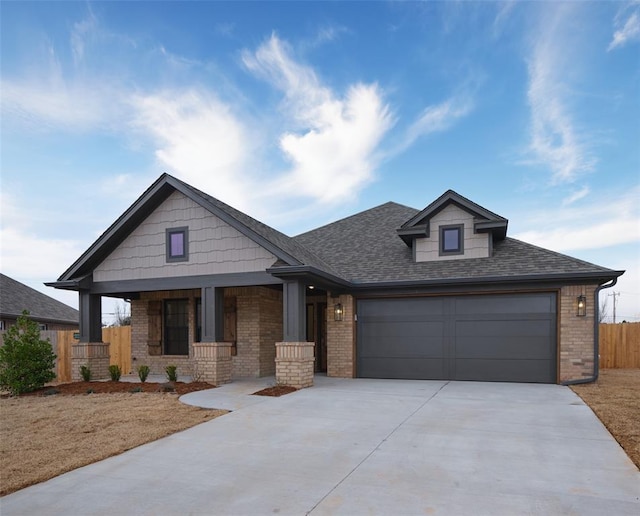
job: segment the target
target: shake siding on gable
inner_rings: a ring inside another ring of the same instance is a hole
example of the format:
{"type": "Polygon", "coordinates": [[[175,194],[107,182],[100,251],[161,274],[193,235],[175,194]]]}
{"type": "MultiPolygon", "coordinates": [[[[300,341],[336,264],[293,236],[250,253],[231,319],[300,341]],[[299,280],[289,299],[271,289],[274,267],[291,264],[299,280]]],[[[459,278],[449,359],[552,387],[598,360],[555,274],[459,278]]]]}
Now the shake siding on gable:
{"type": "Polygon", "coordinates": [[[453,205],[449,205],[430,219],[430,234],[429,238],[418,238],[415,242],[416,248],[415,257],[417,262],[489,257],[489,241],[490,235],[487,233],[474,233],[474,219],[471,214],[453,205]],[[464,224],[464,254],[441,256],[439,254],[439,227],[446,225],[454,225],[456,224],[464,224]]]}
{"type": "Polygon", "coordinates": [[[93,281],[113,281],[135,279],[161,278],[177,276],[234,273],[263,271],[277,261],[275,256],[229,225],[179,192],[174,192],[107,257],[94,271],[93,281]],[[189,227],[188,240],[189,259],[185,262],[166,263],[166,229],[184,226],[189,227]]]}

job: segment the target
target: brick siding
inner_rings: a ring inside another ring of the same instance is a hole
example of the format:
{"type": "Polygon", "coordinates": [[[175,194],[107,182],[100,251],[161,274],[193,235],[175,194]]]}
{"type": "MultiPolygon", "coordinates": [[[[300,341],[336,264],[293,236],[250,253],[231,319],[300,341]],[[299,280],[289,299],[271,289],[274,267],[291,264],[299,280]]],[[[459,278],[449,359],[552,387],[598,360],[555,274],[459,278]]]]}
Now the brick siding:
{"type": "MultiPolygon", "coordinates": [[[[236,296],[237,322],[237,353],[231,360],[232,378],[269,376],[275,374],[276,342],[282,339],[282,291],[264,287],[225,288],[225,297],[236,296]]],[[[131,302],[131,324],[132,370],[135,371],[139,365],[149,365],[152,374],[164,374],[165,367],[170,364],[177,365],[179,375],[194,375],[194,370],[192,366],[194,357],[193,344],[189,345],[189,355],[150,355],[148,349],[149,321],[147,313],[149,301],[169,299],[189,299],[189,343],[195,343],[195,315],[196,299],[200,298],[201,292],[199,288],[191,290],[165,291],[142,293],[140,298],[131,302]]]]}
{"type": "Polygon", "coordinates": [[[310,342],[279,342],[275,344],[277,349],[276,366],[276,381],[278,385],[286,385],[298,388],[305,388],[313,385],[314,369],[314,343],[310,342]]]}
{"type": "Polygon", "coordinates": [[[560,352],[559,363],[559,382],[588,378],[594,374],[594,324],[595,312],[594,299],[595,285],[568,286],[562,287],[559,297],[560,326],[558,340],[560,352]],[[577,297],[583,294],[586,298],[586,316],[577,316],[577,297]]]}
{"type": "Polygon", "coordinates": [[[333,377],[350,378],[355,377],[354,365],[355,353],[354,349],[355,327],[354,312],[355,314],[355,301],[352,295],[342,295],[337,298],[332,298],[328,292],[327,299],[327,376],[333,377]],[[334,305],[341,302],[344,312],[342,321],[335,321],[333,314],[334,305]]]}

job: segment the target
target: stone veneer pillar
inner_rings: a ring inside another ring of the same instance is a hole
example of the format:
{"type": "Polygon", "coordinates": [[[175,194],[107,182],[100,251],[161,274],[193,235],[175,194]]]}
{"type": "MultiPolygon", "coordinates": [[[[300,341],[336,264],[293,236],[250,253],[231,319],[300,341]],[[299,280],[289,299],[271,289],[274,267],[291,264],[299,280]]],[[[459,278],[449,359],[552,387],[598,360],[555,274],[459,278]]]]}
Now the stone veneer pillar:
{"type": "Polygon", "coordinates": [[[276,342],[276,382],[280,385],[286,385],[298,388],[305,388],[313,385],[314,367],[314,348],[315,344],[312,342],[276,342]]]}
{"type": "Polygon", "coordinates": [[[83,380],[80,370],[82,366],[88,366],[91,371],[91,377],[96,380],[109,378],[109,368],[110,362],[109,343],[98,342],[92,343],[80,343],[72,345],[71,362],[71,373],[72,381],[79,381],[83,380]]]}
{"type": "Polygon", "coordinates": [[[193,364],[194,378],[217,385],[228,383],[231,381],[232,362],[231,355],[232,342],[198,342],[193,344],[193,364]]]}

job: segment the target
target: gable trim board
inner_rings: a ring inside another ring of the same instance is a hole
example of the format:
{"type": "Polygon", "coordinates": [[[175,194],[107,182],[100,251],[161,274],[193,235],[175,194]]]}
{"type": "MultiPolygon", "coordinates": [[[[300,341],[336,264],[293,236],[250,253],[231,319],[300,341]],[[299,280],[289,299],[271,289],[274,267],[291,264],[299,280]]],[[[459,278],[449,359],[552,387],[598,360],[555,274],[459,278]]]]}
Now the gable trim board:
{"type": "MultiPolygon", "coordinates": [[[[481,369],[486,362],[456,358],[459,347],[456,324],[462,329],[464,317],[455,306],[467,303],[478,306],[482,299],[497,306],[504,297],[523,307],[533,291],[535,299],[555,299],[555,311],[546,312],[543,325],[555,319],[557,328],[546,342],[555,347],[556,375],[531,375],[532,381],[583,380],[597,374],[596,341],[597,302],[591,302],[588,318],[577,318],[568,307],[576,293],[594,292],[612,285],[624,271],[615,271],[506,237],[508,220],[449,190],[421,211],[390,202],[293,237],[287,236],[165,173],[119,218],[96,241],[52,286],[82,291],[84,295],[109,295],[144,300],[148,294],[192,290],[194,299],[206,288],[266,287],[278,294],[282,308],[277,316],[269,308],[270,319],[251,322],[253,328],[268,325],[269,339],[282,340],[282,317],[293,320],[302,336],[307,284],[326,291],[328,373],[350,376],[373,370],[364,362],[369,344],[359,326],[367,321],[355,321],[360,311],[384,306],[388,298],[404,299],[393,306],[441,304],[446,308],[438,317],[448,325],[440,343],[447,370],[439,376],[460,377],[463,367],[481,369]],[[464,220],[463,251],[458,255],[435,256],[415,251],[426,240],[439,250],[440,227],[464,220]],[[165,230],[178,227],[187,229],[191,238],[188,261],[166,264],[165,230]],[[346,321],[332,322],[331,306],[344,299],[346,321]],[[301,294],[293,307],[283,294],[285,287],[301,294]],[[259,256],[254,265],[233,268],[234,263],[259,256]],[[225,237],[217,238],[209,229],[217,224],[225,237]],[[474,240],[485,242],[480,253],[474,240]],[[126,261],[130,272],[122,272],[126,261]]],[[[503,332],[484,351],[503,349],[503,358],[517,351],[518,342],[527,340],[527,334],[508,335],[506,319],[495,309],[484,324],[479,317],[474,325],[503,332]],[[504,348],[509,341],[513,342],[514,349],[504,348]]],[[[484,374],[500,381],[499,366],[490,366],[484,374]]],[[[239,294],[238,310],[255,308],[239,294]]],[[[269,356],[276,351],[255,347],[262,355],[269,356]]],[[[514,374],[517,367],[514,362],[512,376],[526,380],[527,374],[514,374]]],[[[541,327],[526,324],[533,336],[541,327]]],[[[400,339],[404,325],[395,324],[400,339]]],[[[518,320],[526,320],[524,307],[518,320]]],[[[388,360],[395,351],[390,343],[388,360]]],[[[143,325],[143,311],[136,320],[143,325]]],[[[419,361],[405,362],[415,368],[419,361]]],[[[417,329],[423,323],[411,322],[417,329]]],[[[395,326],[390,322],[385,331],[395,326]]]]}

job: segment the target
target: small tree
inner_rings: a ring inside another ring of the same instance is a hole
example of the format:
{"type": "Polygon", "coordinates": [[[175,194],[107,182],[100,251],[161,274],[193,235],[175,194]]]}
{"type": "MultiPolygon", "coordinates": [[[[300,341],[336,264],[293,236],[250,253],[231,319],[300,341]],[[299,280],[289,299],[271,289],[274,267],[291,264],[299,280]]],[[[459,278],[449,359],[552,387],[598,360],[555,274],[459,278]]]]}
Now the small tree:
{"type": "Polygon", "coordinates": [[[17,323],[9,328],[4,336],[4,344],[0,349],[0,387],[16,395],[35,390],[42,387],[48,382],[55,379],[56,375],[54,371],[56,356],[53,352],[49,339],[41,341],[40,332],[37,323],[29,318],[29,312],[24,310],[22,315],[17,319],[17,323]]]}
{"type": "Polygon", "coordinates": [[[598,322],[601,323],[605,323],[609,317],[608,312],[608,298],[606,295],[603,300],[600,304],[598,315],[598,322]]]}
{"type": "Polygon", "coordinates": [[[113,327],[126,326],[131,326],[131,316],[129,308],[127,303],[123,302],[121,304],[119,303],[115,305],[114,310],[114,320],[111,326],[113,327]]]}

